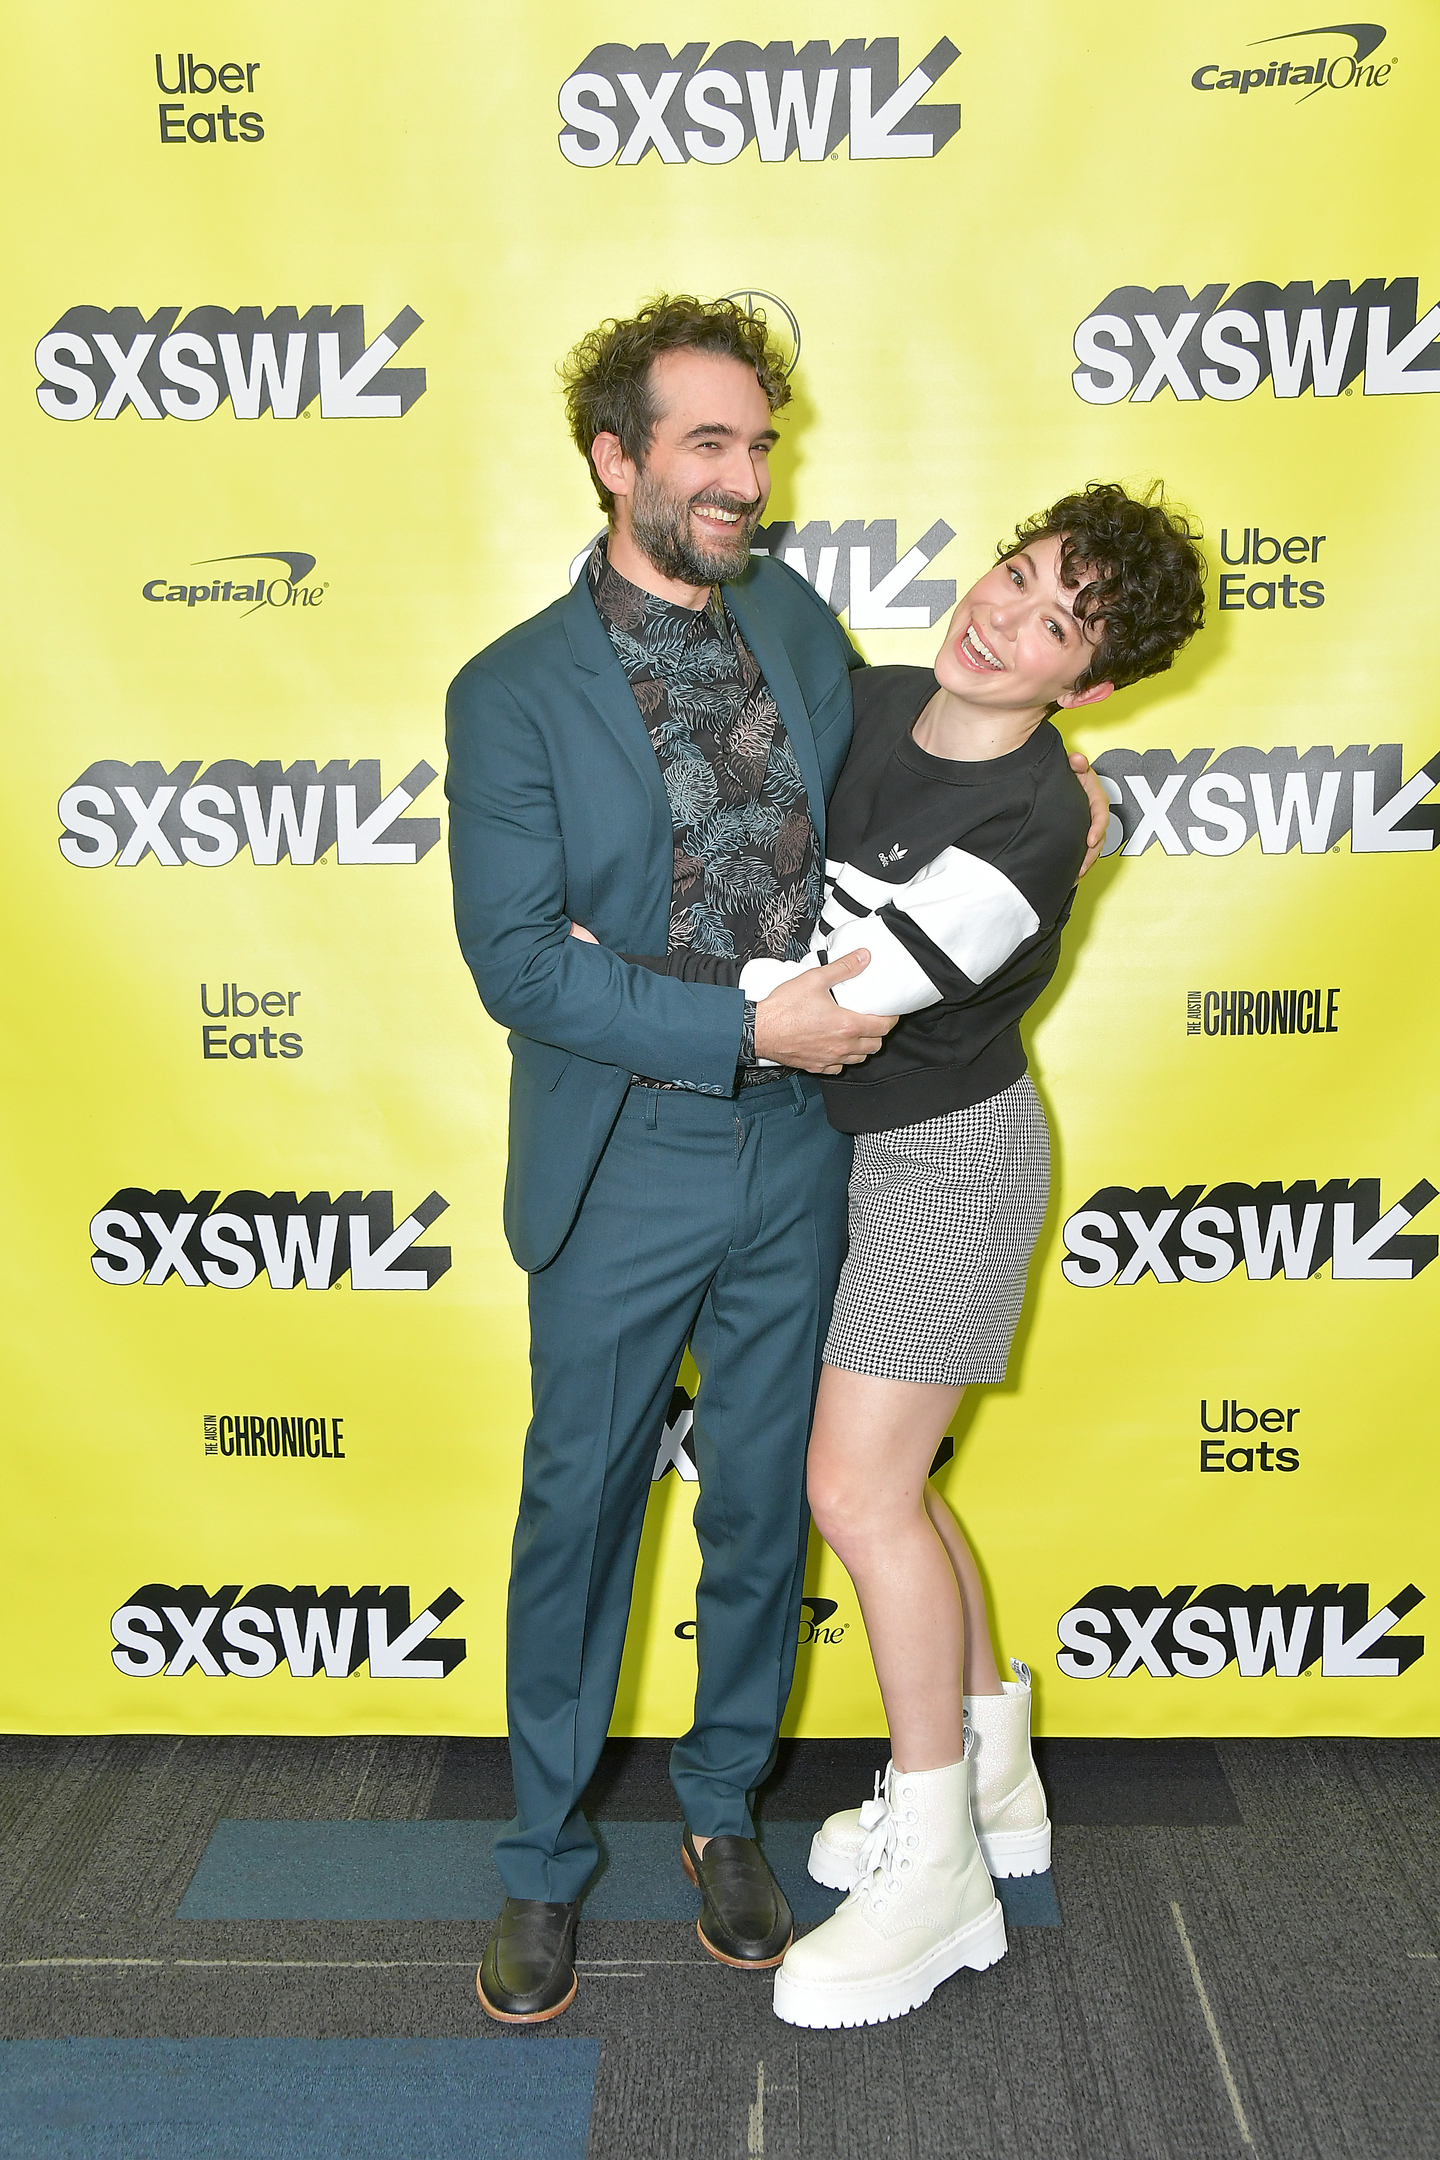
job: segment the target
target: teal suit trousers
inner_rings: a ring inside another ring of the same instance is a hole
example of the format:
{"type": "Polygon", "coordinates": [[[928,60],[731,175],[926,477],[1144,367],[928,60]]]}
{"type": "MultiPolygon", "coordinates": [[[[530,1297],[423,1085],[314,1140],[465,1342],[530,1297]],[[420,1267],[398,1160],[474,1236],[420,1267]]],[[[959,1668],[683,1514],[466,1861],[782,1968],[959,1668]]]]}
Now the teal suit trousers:
{"type": "Polygon", "coordinates": [[[816,1081],[801,1076],[745,1088],[735,1098],[632,1086],[564,1245],[530,1280],[534,1411],[527,1437],[508,1606],[507,1695],[517,1809],[495,1852],[510,1895],[564,1902],[579,1897],[599,1855],[580,1802],[600,1756],[615,1699],[646,1504],[668,1403],[687,1341],[700,1375],[692,1443],[701,1480],[694,1519],[702,1557],[694,1627],[698,1666],[693,1725],[671,1752],[671,1773],[685,1819],[697,1835],[753,1834],[750,1798],[773,1764],[778,1730],[793,1678],[808,1528],[803,1484],[810,1411],[845,1240],[850,1141],[828,1125],[816,1081]]]}

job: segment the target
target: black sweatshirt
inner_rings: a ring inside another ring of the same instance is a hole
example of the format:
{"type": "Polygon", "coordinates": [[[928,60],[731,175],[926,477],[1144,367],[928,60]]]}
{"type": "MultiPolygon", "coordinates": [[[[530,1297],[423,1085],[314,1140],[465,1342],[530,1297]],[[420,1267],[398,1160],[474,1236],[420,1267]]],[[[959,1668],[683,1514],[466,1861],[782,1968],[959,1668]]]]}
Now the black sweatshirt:
{"type": "Polygon", "coordinates": [[[1054,725],[1044,721],[1018,750],[988,761],[936,758],[914,743],[911,730],[936,688],[930,669],[883,665],[854,674],[855,737],[829,806],[826,900],[808,962],[738,962],[682,951],[641,963],[688,980],[740,985],[756,997],[802,970],[864,945],[872,954],[871,966],[838,990],[837,1001],[854,1010],[903,1013],[877,1054],[822,1083],[828,1114],[838,1130],[858,1134],[889,1130],[966,1108],[1003,1091],[1027,1070],[1018,1023],[1052,977],[1086,846],[1090,808],[1054,725]]]}

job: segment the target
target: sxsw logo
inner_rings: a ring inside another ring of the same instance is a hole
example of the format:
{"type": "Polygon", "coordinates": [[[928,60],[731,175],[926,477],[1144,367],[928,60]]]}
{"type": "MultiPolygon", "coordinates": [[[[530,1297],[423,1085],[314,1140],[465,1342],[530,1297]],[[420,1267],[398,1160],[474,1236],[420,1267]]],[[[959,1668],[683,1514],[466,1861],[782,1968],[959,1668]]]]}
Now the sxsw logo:
{"type": "Polygon", "coordinates": [[[1192,749],[1182,760],[1168,749],[1111,748],[1093,761],[1113,808],[1103,852],[1133,857],[1157,846],[1167,856],[1229,856],[1257,837],[1265,854],[1327,853],[1348,833],[1351,855],[1434,851],[1440,806],[1420,807],[1440,781],[1440,752],[1404,780],[1401,744],[1313,747],[1301,756],[1293,746],[1266,750],[1241,745],[1214,756],[1210,748],[1192,749]]]}
{"type": "Polygon", "coordinates": [[[332,760],[321,769],[306,759],[282,768],[280,761],[218,760],[204,769],[198,759],[184,761],[168,773],[159,761],[94,761],[59,797],[58,812],[63,831],[58,843],[63,858],[75,868],[135,867],[148,856],[165,867],[224,867],[247,847],[253,864],[274,867],[282,860],[309,867],[323,861],[332,849],[339,864],[413,866],[439,842],[439,818],[407,818],[403,814],[438,775],[423,760],[396,786],[382,793],[379,760],[332,760]]]}
{"type": "Polygon", "coordinates": [[[1148,402],[1167,386],[1178,401],[1247,399],[1268,378],[1277,399],[1296,399],[1308,388],[1316,398],[1334,398],[1358,379],[1366,396],[1440,392],[1440,305],[1418,315],[1418,279],[1346,281],[1276,285],[1256,280],[1228,290],[1222,281],[1190,295],[1183,286],[1116,288],[1075,330],[1073,388],[1086,403],[1148,402]]]}
{"type": "Polygon", "coordinates": [[[1384,87],[1395,62],[1371,60],[1371,55],[1385,42],[1386,28],[1374,23],[1353,23],[1285,33],[1251,42],[1246,51],[1302,42],[1300,57],[1268,56],[1257,67],[1246,64],[1228,67],[1214,61],[1200,66],[1191,75],[1191,87],[1202,92],[1233,90],[1242,96],[1269,89],[1301,91],[1296,103],[1305,103],[1320,91],[1384,87]],[[1333,36],[1348,40],[1352,49],[1335,55],[1327,43],[1333,36]]]}
{"type": "Polygon", "coordinates": [[[42,381],[35,394],[41,410],[56,421],[115,420],[129,406],[143,420],[205,420],[228,399],[234,419],[255,420],[268,411],[276,420],[295,420],[317,402],[321,418],[399,418],[425,393],[426,371],[386,365],[423,321],[408,305],[376,338],[366,343],[363,306],[313,306],[302,316],[295,307],[226,309],[209,305],[192,308],[176,328],[180,307],[163,307],[147,319],[139,308],[80,305],[67,310],[36,347],[35,364],[42,381]]]}
{"type": "Polygon", "coordinates": [[[239,1583],[208,1592],[201,1586],[141,1585],[111,1617],[112,1661],[121,1675],[138,1678],[179,1677],[192,1670],[208,1678],[263,1679],[283,1664],[294,1678],[348,1678],[368,1662],[370,1679],[444,1679],[466,1657],[464,1638],[439,1638],[435,1631],[464,1600],[447,1587],[412,1620],[410,1587],[328,1588],[322,1597],[314,1584],[289,1589],[273,1584],[258,1585],[242,1597],[239,1583]]]}
{"type": "Polygon", "coordinates": [[[957,593],[954,580],[925,580],[920,575],[954,538],[954,531],[941,519],[902,553],[899,547],[896,521],[851,519],[834,526],[824,522],[780,523],[758,529],[752,551],[773,554],[805,578],[837,616],[846,613],[851,631],[929,628],[953,607],[957,593]]]}
{"type": "Polygon", "coordinates": [[[678,1383],[673,1390],[652,1473],[652,1483],[659,1483],[672,1468],[684,1483],[698,1483],[698,1473],[693,1450],[694,1397],[678,1383]]]}
{"type": "Polygon", "coordinates": [[[1242,1265],[1249,1281],[1307,1280],[1328,1262],[1333,1281],[1411,1281],[1436,1258],[1440,1237],[1400,1234],[1438,1196],[1435,1186],[1424,1179],[1382,1213],[1379,1178],[1333,1179],[1322,1187],[1304,1179],[1284,1188],[1281,1182],[1196,1184],[1172,1194],[1163,1188],[1101,1188],[1064,1222],[1062,1275],[1075,1288],[1132,1287],[1148,1273],[1158,1285],[1223,1281],[1242,1265]]]}
{"type": "Polygon", "coordinates": [[[1056,1629],[1063,1647],[1055,1659],[1060,1670],[1073,1679],[1128,1678],[1143,1670],[1154,1678],[1213,1678],[1233,1663],[1240,1678],[1297,1678],[1318,1666],[1324,1678],[1396,1679],[1424,1654],[1424,1636],[1389,1633],[1424,1597],[1411,1583],[1371,1615],[1369,1584],[1328,1582],[1310,1590],[1301,1582],[1277,1590],[1269,1583],[1243,1589],[1233,1584],[1179,1585],[1164,1598],[1154,1584],[1128,1589],[1108,1584],[1093,1589],[1061,1616],[1056,1629]]]}
{"type": "Polygon", "coordinates": [[[921,103],[960,55],[947,37],[901,79],[899,38],[849,39],[835,47],[813,39],[797,52],[792,43],[727,42],[708,51],[705,42],[690,43],[673,56],[664,45],[599,45],[561,85],[557,102],[565,127],[558,139],[562,155],[575,166],[637,165],[652,149],[665,164],[729,164],[753,141],[761,162],[822,162],[847,141],[850,160],[933,158],[961,127],[960,106],[921,103]]]}
{"type": "MultiPolygon", "coordinates": [[[[955,605],[956,581],[924,578],[920,575],[956,535],[941,519],[911,545],[901,550],[896,520],[854,518],[835,525],[814,519],[801,526],[786,522],[757,528],[751,555],[774,555],[806,579],[837,617],[846,613],[851,631],[930,628],[955,605]]],[[[571,560],[570,581],[573,586],[583,572],[593,546],[593,539],[571,560]]]]}
{"type": "Polygon", "coordinates": [[[329,1290],[348,1273],[352,1290],[427,1291],[451,1266],[451,1248],[417,1244],[422,1234],[449,1205],[434,1191],[396,1226],[393,1191],[310,1193],[301,1201],[295,1192],[234,1191],[222,1200],[218,1189],[201,1192],[189,1200],[177,1189],[122,1188],[90,1219],[91,1271],[105,1285],[157,1287],[174,1277],[185,1287],[240,1290],[263,1276],[273,1290],[329,1290]]]}

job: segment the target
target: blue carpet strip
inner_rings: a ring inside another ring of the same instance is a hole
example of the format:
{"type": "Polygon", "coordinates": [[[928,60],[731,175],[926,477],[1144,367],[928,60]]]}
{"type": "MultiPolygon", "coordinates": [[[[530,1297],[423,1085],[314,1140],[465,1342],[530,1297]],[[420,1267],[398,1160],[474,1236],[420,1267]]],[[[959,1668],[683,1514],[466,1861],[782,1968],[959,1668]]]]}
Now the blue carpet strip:
{"type": "MultiPolygon", "coordinates": [[[[486,1821],[220,1821],[178,1909],[183,1919],[376,1921],[485,1920],[499,1911],[505,1892],[490,1855],[500,1824],[486,1821]]],[[[673,1822],[620,1822],[597,1824],[604,1860],[585,1897],[584,1915],[596,1921],[694,1921],[701,1903],[679,1867],[680,1826],[673,1822]]],[[[812,1882],[805,1869],[815,1823],[778,1822],[763,1829],[762,1845],[802,1927],[829,1917],[840,1896],[812,1882]]],[[[1007,1921],[1016,1927],[1059,1927],[1062,1920],[1049,1873],[995,1884],[1007,1921]]]]}
{"type": "Polygon", "coordinates": [[[448,2154],[459,2160],[584,2160],[600,2042],[555,2036],[539,2047],[517,2040],[80,2039],[0,2042],[0,2154],[11,2160],[255,2160],[392,2160],[395,2155],[448,2154]]]}

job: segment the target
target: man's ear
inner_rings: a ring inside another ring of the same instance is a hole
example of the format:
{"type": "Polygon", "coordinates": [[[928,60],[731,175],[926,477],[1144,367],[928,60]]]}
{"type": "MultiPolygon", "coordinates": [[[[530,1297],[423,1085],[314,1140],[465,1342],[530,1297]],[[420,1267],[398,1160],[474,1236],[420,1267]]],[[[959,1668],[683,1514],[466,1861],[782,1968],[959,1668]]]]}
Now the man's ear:
{"type": "Polygon", "coordinates": [[[628,497],[633,491],[636,467],[626,454],[617,435],[604,431],[594,438],[591,448],[591,456],[597,475],[603,485],[613,497],[628,497]]]}
{"type": "Polygon", "coordinates": [[[1056,699],[1057,705],[1067,711],[1096,705],[1113,695],[1115,686],[1111,681],[1094,685],[1082,692],[1072,690],[1059,693],[1056,699]]]}

